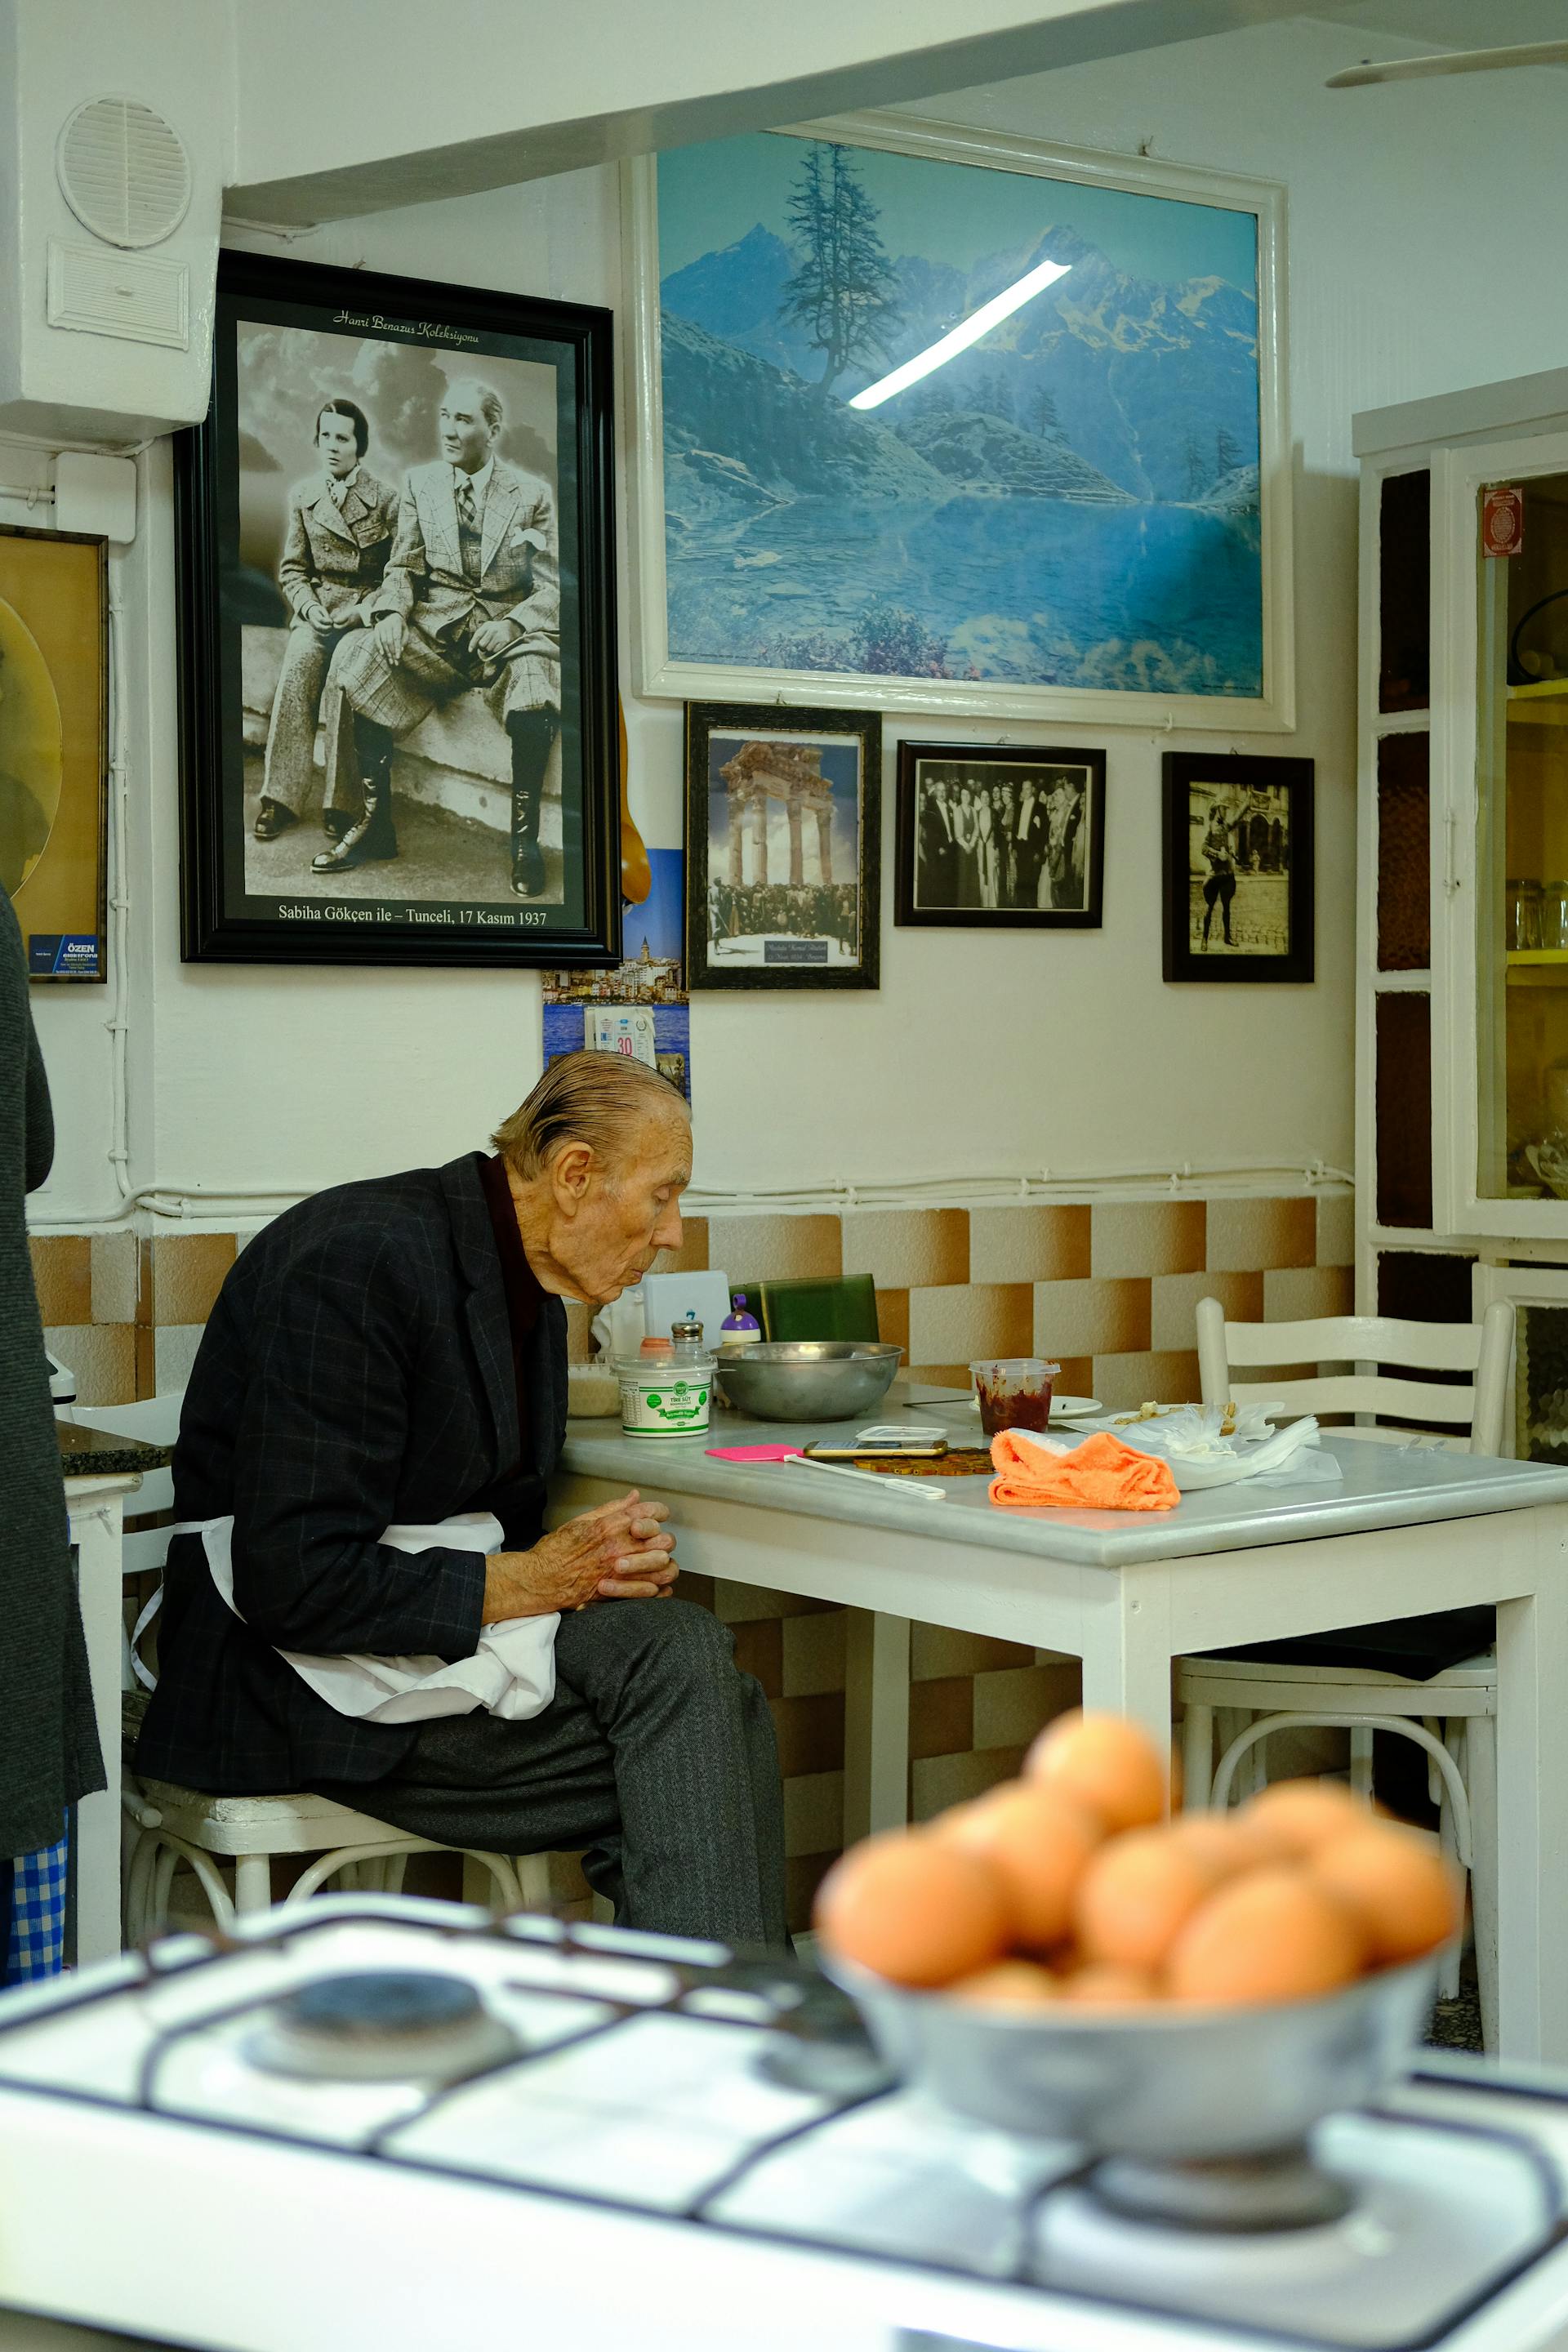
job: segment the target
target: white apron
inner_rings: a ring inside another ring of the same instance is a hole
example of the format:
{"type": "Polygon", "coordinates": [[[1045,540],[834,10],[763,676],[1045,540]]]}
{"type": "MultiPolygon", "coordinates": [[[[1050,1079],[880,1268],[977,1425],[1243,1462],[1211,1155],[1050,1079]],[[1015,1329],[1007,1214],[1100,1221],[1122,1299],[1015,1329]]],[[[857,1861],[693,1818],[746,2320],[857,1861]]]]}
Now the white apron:
{"type": "MultiPolygon", "coordinates": [[[[553,1645],[559,1612],[500,1622],[484,1627],[475,1654],[449,1664],[435,1655],[384,1657],[364,1654],[327,1656],[279,1650],[280,1655],[323,1700],[344,1716],[382,1723],[407,1723],[483,1709],[508,1720],[527,1720],[546,1709],[554,1693],[553,1645]]],[[[410,1555],[437,1547],[489,1554],[503,1549],[501,1523],[489,1512],[459,1513],[440,1523],[388,1526],[377,1540],[410,1555]]],[[[232,1539],[235,1519],[229,1517],[177,1524],[173,1535],[201,1535],[215,1587],[232,1613],[240,1618],[233,1595],[232,1539]]]]}

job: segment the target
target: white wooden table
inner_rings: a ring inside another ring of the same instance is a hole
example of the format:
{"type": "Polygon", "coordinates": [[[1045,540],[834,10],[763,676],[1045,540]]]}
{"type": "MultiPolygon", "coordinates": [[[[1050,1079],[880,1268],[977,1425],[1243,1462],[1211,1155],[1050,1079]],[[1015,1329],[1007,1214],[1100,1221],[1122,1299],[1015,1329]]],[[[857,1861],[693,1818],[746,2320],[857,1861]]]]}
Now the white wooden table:
{"type": "Polygon", "coordinates": [[[919,1620],[1080,1657],[1085,1704],[1141,1719],[1163,1746],[1170,1738],[1173,1658],[1436,1610],[1494,1603],[1498,1609],[1499,1979],[1500,2054],[1568,2060],[1568,1469],[1330,1438],[1342,1484],[1211,1490],[1159,1515],[1000,1511],[989,1504],[984,1478],[955,1479],[939,1504],[901,1499],[898,1481],[833,1479],[778,1465],[743,1466],[710,1459],[707,1445],[843,1439],[843,1432],[718,1416],[709,1439],[637,1441],[608,1421],[573,1422],[551,1497],[553,1520],[636,1488],[669,1504],[682,1565],[693,1571],[847,1605],[850,1610],[845,1823],[849,1835],[906,1819],[909,1622],[919,1620]]]}

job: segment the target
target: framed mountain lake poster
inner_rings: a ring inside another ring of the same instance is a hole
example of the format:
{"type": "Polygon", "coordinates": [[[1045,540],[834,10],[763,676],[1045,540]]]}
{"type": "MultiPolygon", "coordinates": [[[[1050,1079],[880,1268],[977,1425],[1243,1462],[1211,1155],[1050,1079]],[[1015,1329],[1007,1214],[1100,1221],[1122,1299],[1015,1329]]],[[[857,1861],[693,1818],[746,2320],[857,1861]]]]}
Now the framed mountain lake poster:
{"type": "Polygon", "coordinates": [[[880,112],[695,145],[625,166],[636,396],[634,515],[638,690],[650,697],[768,698],[979,717],[1286,730],[1293,724],[1289,454],[1283,356],[1284,192],[1266,184],[880,112]]]}

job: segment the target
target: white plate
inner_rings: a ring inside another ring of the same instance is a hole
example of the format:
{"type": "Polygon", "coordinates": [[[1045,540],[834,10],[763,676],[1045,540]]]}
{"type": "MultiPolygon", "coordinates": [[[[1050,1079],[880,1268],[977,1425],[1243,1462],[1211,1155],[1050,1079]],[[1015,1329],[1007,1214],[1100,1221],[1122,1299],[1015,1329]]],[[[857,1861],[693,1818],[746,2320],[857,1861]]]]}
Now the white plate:
{"type": "MultiPolygon", "coordinates": [[[[1100,1402],[1091,1398],[1053,1395],[1049,1416],[1051,1423],[1070,1423],[1086,1417],[1100,1415],[1104,1410],[1100,1402]]],[[[978,1414],[980,1409],[978,1398],[971,1397],[968,1409],[978,1414]]]]}

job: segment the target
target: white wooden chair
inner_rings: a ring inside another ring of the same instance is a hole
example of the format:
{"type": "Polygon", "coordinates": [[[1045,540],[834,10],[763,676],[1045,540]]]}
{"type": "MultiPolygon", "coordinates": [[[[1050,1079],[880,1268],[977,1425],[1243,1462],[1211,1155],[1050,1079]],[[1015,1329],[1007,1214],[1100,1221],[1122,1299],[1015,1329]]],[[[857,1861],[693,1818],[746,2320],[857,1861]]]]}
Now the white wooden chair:
{"type": "MultiPolygon", "coordinates": [[[[1405,1737],[1426,1750],[1430,1795],[1439,1808],[1442,1843],[1470,1877],[1477,1969],[1485,2044],[1496,2050],[1496,1654],[1493,1647],[1422,1681],[1392,1673],[1277,1658],[1187,1658],[1176,1665],[1175,1694],[1183,1707],[1184,1803],[1193,1808],[1228,1803],[1234,1783],[1244,1795],[1259,1784],[1267,1740],[1281,1730],[1341,1727],[1350,1732],[1352,1784],[1370,1794],[1374,1732],[1405,1737]],[[1215,1766],[1216,1727],[1222,1755],[1215,1766]]],[[[1389,1414],[1439,1426],[1445,1435],[1370,1424],[1335,1432],[1364,1442],[1442,1443],[1494,1456],[1501,1451],[1514,1330],[1514,1308],[1494,1302],[1479,1325],[1445,1326],[1372,1317],[1247,1326],[1226,1322],[1220,1302],[1205,1297],[1196,1307],[1201,1387],[1205,1404],[1278,1402],[1291,1412],[1389,1414]],[[1407,1381],[1378,1370],[1331,1372],[1310,1379],[1235,1381],[1232,1367],[1356,1363],[1471,1373],[1471,1383],[1450,1385],[1407,1381]]],[[[1458,1991],[1458,1957],[1447,1963],[1446,1995],[1458,1991]]]]}
{"type": "MultiPolygon", "coordinates": [[[[134,1776],[126,1769],[121,1803],[128,1826],[123,1878],[123,1921],[126,1944],[134,1946],[164,1928],[175,1869],[185,1861],[200,1883],[220,1930],[232,1929],[236,1917],[268,1908],[272,1902],[271,1866],[274,1857],[314,1856],[285,1898],[290,1904],[306,1900],[333,1879],[356,1891],[397,1892],[410,1853],[459,1850],[502,1909],[549,1907],[548,1856],[508,1857],[479,1850],[447,1848],[317,1794],[220,1796],[134,1776]],[[224,1874],[224,1863],[232,1865],[232,1890],[224,1874]]],[[[78,1408],[80,1418],[97,1427],[153,1444],[172,1444],[179,1430],[180,1392],[129,1405],[78,1408]]],[[[138,1576],[163,1570],[171,1533],[167,1524],[130,1533],[125,1539],[125,1571],[138,1576]]],[[[152,1689],[157,1677],[142,1654],[156,1621],[156,1594],[126,1640],[124,1687],[152,1689]]],[[[173,1484],[167,1469],[144,1474],[134,1517],[173,1512],[173,1484]]]]}

